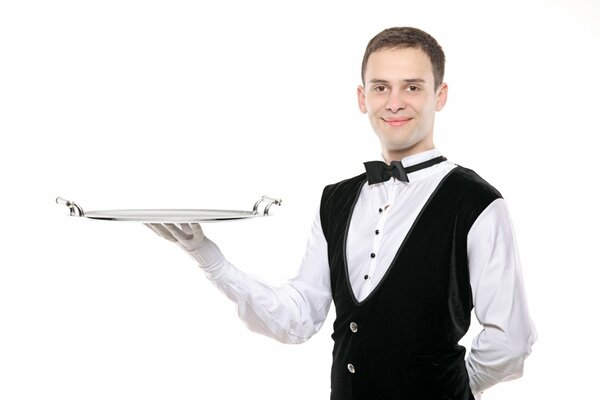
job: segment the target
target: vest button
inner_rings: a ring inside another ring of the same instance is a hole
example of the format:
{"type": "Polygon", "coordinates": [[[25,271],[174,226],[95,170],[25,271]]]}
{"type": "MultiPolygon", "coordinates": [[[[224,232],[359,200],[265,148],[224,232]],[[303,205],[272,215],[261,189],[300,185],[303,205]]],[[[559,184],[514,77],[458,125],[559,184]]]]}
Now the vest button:
{"type": "Polygon", "coordinates": [[[371,253],[370,256],[371,258],[375,258],[376,256],[376,254],[375,253],[371,253]]]}
{"type": "Polygon", "coordinates": [[[350,325],[350,330],[354,333],[356,333],[358,329],[358,326],[356,322],[351,322],[350,325]]]}
{"type": "Polygon", "coordinates": [[[380,231],[379,230],[375,230],[375,234],[378,235],[379,235],[380,231]]]}
{"type": "Polygon", "coordinates": [[[353,364],[349,363],[347,366],[348,371],[353,374],[356,372],[354,367],[353,364]]]}

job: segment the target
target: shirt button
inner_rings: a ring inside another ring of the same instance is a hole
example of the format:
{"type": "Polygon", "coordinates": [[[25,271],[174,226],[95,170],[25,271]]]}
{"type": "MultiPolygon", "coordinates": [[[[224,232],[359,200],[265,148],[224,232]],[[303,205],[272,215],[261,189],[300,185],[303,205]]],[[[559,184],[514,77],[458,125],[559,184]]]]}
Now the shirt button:
{"type": "Polygon", "coordinates": [[[373,258],[375,258],[376,254],[375,253],[371,253],[370,257],[373,258]]]}
{"type": "Polygon", "coordinates": [[[349,363],[347,366],[348,371],[353,374],[356,372],[354,367],[353,364],[349,363]]]}
{"type": "Polygon", "coordinates": [[[379,208],[378,212],[379,210],[379,213],[382,213],[384,210],[381,208],[379,208]]]}
{"type": "Polygon", "coordinates": [[[367,280],[369,277],[369,275],[364,275],[364,279],[367,280]]]}
{"type": "Polygon", "coordinates": [[[379,230],[375,230],[375,234],[378,235],[379,235],[380,231],[379,230]]]}
{"type": "Polygon", "coordinates": [[[358,326],[356,322],[351,322],[350,325],[350,330],[354,333],[356,333],[358,329],[358,326]]]}

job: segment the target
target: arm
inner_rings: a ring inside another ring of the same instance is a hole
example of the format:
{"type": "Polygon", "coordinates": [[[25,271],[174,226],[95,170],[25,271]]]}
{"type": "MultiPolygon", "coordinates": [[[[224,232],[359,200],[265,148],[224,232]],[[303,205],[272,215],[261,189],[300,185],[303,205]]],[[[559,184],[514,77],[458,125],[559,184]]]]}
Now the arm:
{"type": "Polygon", "coordinates": [[[535,329],[529,315],[520,263],[511,220],[504,199],[498,199],[489,205],[477,219],[469,232],[468,241],[468,249],[470,280],[476,317],[484,328],[473,341],[471,350],[466,361],[472,392],[477,394],[497,383],[521,377],[523,373],[524,360],[530,354],[532,346],[536,339],[535,329]]]}
{"type": "Polygon", "coordinates": [[[195,259],[211,281],[230,299],[237,304],[239,316],[251,330],[268,336],[285,343],[300,343],[307,340],[320,329],[327,315],[331,301],[326,243],[321,228],[318,214],[314,222],[304,258],[298,275],[280,287],[272,287],[253,277],[244,273],[228,262],[219,249],[211,240],[205,237],[199,224],[183,225],[179,228],[172,224],[151,224],[150,228],[163,237],[177,243],[195,259]]]}

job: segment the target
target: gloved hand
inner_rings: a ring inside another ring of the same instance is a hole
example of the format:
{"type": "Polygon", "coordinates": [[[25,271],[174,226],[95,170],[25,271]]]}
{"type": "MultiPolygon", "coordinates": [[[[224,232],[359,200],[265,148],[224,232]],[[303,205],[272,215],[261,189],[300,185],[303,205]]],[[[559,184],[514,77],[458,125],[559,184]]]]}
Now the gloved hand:
{"type": "Polygon", "coordinates": [[[168,223],[164,224],[156,223],[144,224],[161,237],[177,244],[191,255],[199,264],[204,269],[208,269],[212,270],[220,267],[226,261],[219,248],[210,240],[205,236],[200,225],[196,223],[188,224],[179,224],[179,228],[176,224],[168,223]]]}

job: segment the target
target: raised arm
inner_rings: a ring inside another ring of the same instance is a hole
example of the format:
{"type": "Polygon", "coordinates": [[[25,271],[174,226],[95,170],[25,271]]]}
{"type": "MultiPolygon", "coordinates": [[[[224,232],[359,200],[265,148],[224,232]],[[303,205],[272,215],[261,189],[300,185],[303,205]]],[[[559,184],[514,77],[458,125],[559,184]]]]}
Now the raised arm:
{"type": "Polygon", "coordinates": [[[285,343],[300,343],[306,341],[320,329],[327,315],[331,301],[326,245],[318,215],[313,224],[305,255],[298,275],[279,287],[273,287],[243,272],[227,261],[216,244],[206,237],[199,224],[184,224],[177,226],[173,224],[148,224],[150,228],[160,236],[177,244],[191,255],[205,272],[207,276],[226,296],[237,304],[239,316],[251,330],[265,335],[285,343]]]}

